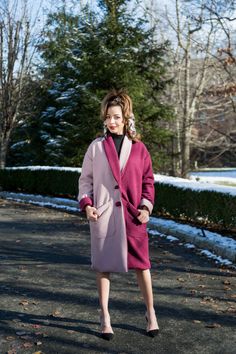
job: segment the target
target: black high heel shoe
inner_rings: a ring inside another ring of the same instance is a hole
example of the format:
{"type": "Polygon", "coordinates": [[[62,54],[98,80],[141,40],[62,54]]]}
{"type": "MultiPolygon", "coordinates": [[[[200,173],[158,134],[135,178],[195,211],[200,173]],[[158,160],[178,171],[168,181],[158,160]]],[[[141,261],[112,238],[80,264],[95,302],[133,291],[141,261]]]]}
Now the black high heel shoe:
{"type": "MultiPolygon", "coordinates": [[[[159,327],[156,329],[151,330],[147,330],[147,332],[146,332],[148,336],[153,338],[156,337],[159,333],[159,327]]],[[[145,314],[145,318],[148,324],[148,319],[147,314],[145,314]]]]}
{"type": "MultiPolygon", "coordinates": [[[[110,332],[101,332],[101,338],[105,340],[109,341],[113,339],[114,335],[113,331],[110,332]]],[[[110,322],[105,322],[102,317],[103,316],[100,316],[101,328],[102,331],[103,331],[105,327],[111,327],[110,320],[108,321],[110,322]]]]}
{"type": "Polygon", "coordinates": [[[113,333],[101,333],[101,338],[105,340],[109,341],[113,339],[114,335],[113,333]]]}

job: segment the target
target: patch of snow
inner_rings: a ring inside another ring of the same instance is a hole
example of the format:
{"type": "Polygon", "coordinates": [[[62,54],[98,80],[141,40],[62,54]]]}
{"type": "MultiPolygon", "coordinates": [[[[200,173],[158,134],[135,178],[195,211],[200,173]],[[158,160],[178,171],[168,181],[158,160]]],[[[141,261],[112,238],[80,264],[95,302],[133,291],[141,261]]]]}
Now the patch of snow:
{"type": "Polygon", "coordinates": [[[151,217],[150,220],[151,224],[155,225],[160,226],[168,227],[170,229],[174,229],[180,232],[182,231],[183,232],[193,236],[199,236],[204,237],[204,239],[207,239],[221,246],[230,248],[236,251],[236,242],[233,238],[222,236],[220,234],[208,231],[209,230],[204,230],[204,233],[205,237],[203,235],[202,230],[203,229],[192,226],[185,224],[178,224],[176,221],[164,219],[151,217]]]}
{"type": "Polygon", "coordinates": [[[196,246],[190,243],[185,243],[184,246],[185,248],[192,249],[196,248],[196,246]]]}
{"type": "Polygon", "coordinates": [[[48,122],[43,122],[42,125],[44,128],[51,128],[52,124],[48,122]]]}
{"type": "Polygon", "coordinates": [[[70,112],[72,110],[68,107],[65,107],[61,109],[57,111],[56,111],[55,115],[57,119],[58,118],[61,117],[70,112]]]}
{"type": "Polygon", "coordinates": [[[204,171],[198,171],[200,172],[194,171],[196,172],[191,172],[187,175],[189,175],[191,179],[191,177],[212,177],[227,177],[232,178],[232,177],[236,178],[236,168],[220,168],[220,170],[204,169],[204,171]]]}
{"type": "Polygon", "coordinates": [[[48,106],[50,107],[47,107],[46,112],[45,110],[42,114],[42,116],[54,113],[56,111],[56,107],[48,106]]]}
{"type": "Polygon", "coordinates": [[[24,146],[29,144],[29,140],[24,140],[26,141],[21,141],[16,143],[11,146],[10,147],[11,150],[18,149],[24,147],[24,146]]]}
{"type": "Polygon", "coordinates": [[[71,99],[71,98],[76,92],[77,91],[73,88],[69,88],[69,89],[61,93],[61,96],[56,99],[57,102],[66,100],[71,99]]]}
{"type": "Polygon", "coordinates": [[[147,229],[148,233],[151,235],[161,235],[159,234],[161,233],[156,230],[147,229]]]}
{"type": "Polygon", "coordinates": [[[52,139],[52,138],[48,140],[46,145],[48,146],[52,146],[59,147],[61,146],[60,142],[56,139],[52,139]]]}
{"type": "Polygon", "coordinates": [[[40,198],[41,200],[45,200],[49,198],[55,202],[52,204],[60,203],[63,205],[71,205],[72,203],[76,203],[77,206],[78,202],[78,201],[71,199],[68,198],[54,197],[37,194],[16,193],[13,192],[6,192],[8,196],[13,197],[14,195],[14,197],[18,196],[20,198],[25,198],[33,200],[39,199],[40,198]]]}
{"type": "MultiPolygon", "coordinates": [[[[208,258],[214,260],[217,264],[228,265],[233,265],[233,262],[227,259],[220,257],[222,256],[217,256],[217,255],[208,250],[206,250],[200,249],[200,254],[207,257],[208,258]]],[[[158,235],[159,237],[163,237],[170,241],[171,242],[175,241],[179,241],[179,239],[175,237],[172,236],[159,233],[157,230],[148,229],[148,233],[152,235],[158,235]]],[[[184,248],[191,249],[196,249],[196,247],[194,244],[190,243],[184,243],[180,242],[177,244],[186,247],[184,248]]]]}
{"type": "Polygon", "coordinates": [[[201,250],[200,254],[201,254],[207,257],[216,261],[216,263],[219,263],[225,265],[231,265],[233,264],[230,260],[226,259],[224,259],[220,256],[218,256],[208,250],[201,250]]]}
{"type": "MultiPolygon", "coordinates": [[[[48,92],[49,94],[54,95],[60,94],[60,91],[59,91],[55,89],[49,89],[48,92]]],[[[48,110],[50,107],[47,108],[47,109],[48,110]]]]}
{"type": "MultiPolygon", "coordinates": [[[[45,207],[50,207],[62,210],[74,212],[78,212],[80,210],[76,207],[73,207],[64,205],[60,205],[48,202],[42,202],[31,200],[27,200],[27,202],[31,204],[40,206],[45,207]]],[[[24,203],[26,202],[24,200],[15,198],[8,197],[5,199],[12,200],[13,200],[17,202],[24,203]]]]}
{"type": "Polygon", "coordinates": [[[198,192],[206,190],[208,191],[212,191],[231,195],[236,196],[236,189],[235,187],[223,186],[218,186],[215,184],[207,183],[203,183],[195,181],[195,182],[188,179],[179,178],[175,177],[167,176],[158,174],[154,174],[154,179],[156,183],[160,183],[172,185],[177,187],[178,188],[186,189],[190,189],[198,192]]]}
{"type": "Polygon", "coordinates": [[[51,135],[47,133],[44,133],[41,135],[41,139],[45,141],[49,140],[51,137],[51,135]]]}
{"type": "Polygon", "coordinates": [[[197,181],[201,183],[217,183],[221,184],[225,183],[232,184],[236,184],[236,179],[235,177],[231,177],[215,176],[190,176],[190,179],[193,180],[197,181]]]}
{"type": "Polygon", "coordinates": [[[9,170],[15,170],[19,169],[22,170],[22,169],[34,171],[35,170],[50,170],[67,171],[71,171],[81,173],[81,168],[69,167],[51,166],[20,166],[18,167],[7,167],[4,169],[9,170]]]}
{"type": "Polygon", "coordinates": [[[171,242],[178,241],[179,241],[179,238],[169,235],[165,237],[171,242]]]}

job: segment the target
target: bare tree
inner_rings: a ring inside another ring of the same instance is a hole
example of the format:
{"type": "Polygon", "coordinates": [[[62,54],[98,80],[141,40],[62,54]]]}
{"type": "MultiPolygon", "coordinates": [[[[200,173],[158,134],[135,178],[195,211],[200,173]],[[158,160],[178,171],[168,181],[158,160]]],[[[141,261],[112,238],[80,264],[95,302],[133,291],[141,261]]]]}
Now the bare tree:
{"type": "Polygon", "coordinates": [[[5,168],[6,159],[10,136],[13,130],[17,126],[20,117],[19,112],[21,104],[26,98],[22,93],[25,92],[24,87],[27,76],[30,72],[34,50],[32,47],[32,27],[33,23],[29,19],[28,8],[28,4],[27,0],[17,1],[6,0],[1,2],[0,9],[0,168],[5,168]]]}
{"type": "Polygon", "coordinates": [[[199,160],[203,165],[223,166],[226,164],[235,165],[236,130],[236,111],[235,107],[236,101],[236,92],[235,83],[231,80],[236,74],[236,66],[231,64],[232,68],[228,68],[224,71],[224,64],[222,67],[222,62],[215,59],[212,62],[212,66],[208,72],[209,77],[211,78],[201,97],[195,117],[195,129],[192,136],[192,157],[199,160]]]}
{"type": "Polygon", "coordinates": [[[224,165],[224,162],[228,164],[235,163],[236,125],[236,85],[235,81],[236,69],[235,44],[236,26],[236,4],[235,0],[225,0],[221,1],[215,0],[202,0],[201,5],[205,12],[205,18],[200,20],[213,25],[218,35],[218,38],[215,49],[211,54],[212,58],[212,66],[208,73],[210,80],[202,95],[196,116],[196,123],[199,129],[197,136],[193,137],[192,141],[194,152],[198,151],[202,155],[201,162],[211,164],[224,165]],[[202,121],[202,117],[206,117],[202,121]],[[197,121],[200,120],[200,125],[197,121]]]}
{"type": "MultiPolygon", "coordinates": [[[[232,89],[232,85],[233,72],[229,64],[234,62],[232,54],[232,29],[227,25],[227,21],[233,21],[233,4],[235,0],[225,1],[226,5],[222,7],[222,1],[212,0],[204,0],[200,2],[195,0],[177,0],[169,2],[164,11],[153,1],[146,0],[146,11],[151,17],[152,23],[155,22],[158,30],[158,35],[163,39],[169,38],[172,43],[172,49],[170,52],[171,65],[169,71],[175,82],[166,97],[168,101],[175,107],[176,118],[170,127],[173,132],[172,151],[172,174],[186,176],[190,167],[190,158],[192,146],[200,146],[199,136],[194,135],[196,121],[198,118],[201,110],[206,108],[206,101],[203,97],[211,86],[216,88],[216,82],[219,82],[219,76],[214,75],[215,66],[217,66],[217,73],[227,70],[228,74],[228,80],[225,75],[222,75],[222,85],[226,86],[227,81],[232,89]],[[221,71],[219,68],[219,62],[222,66],[221,71]],[[156,14],[155,21],[152,17],[156,14]],[[224,47],[221,43],[225,43],[224,47]]],[[[210,107],[213,104],[209,102],[210,107]]]]}
{"type": "MultiPolygon", "coordinates": [[[[175,13],[174,18],[166,11],[166,17],[169,25],[172,29],[176,36],[176,46],[172,53],[174,65],[172,69],[175,79],[175,84],[172,89],[172,98],[176,108],[176,115],[177,117],[173,131],[177,131],[176,136],[176,148],[179,150],[175,152],[175,156],[179,156],[179,160],[176,167],[180,167],[181,176],[186,177],[190,167],[190,151],[192,135],[192,130],[194,123],[196,108],[202,93],[207,83],[207,73],[210,63],[210,53],[212,48],[214,33],[214,28],[211,23],[203,32],[203,23],[194,21],[191,15],[183,16],[183,9],[179,0],[175,0],[175,13]]],[[[202,8],[198,15],[198,17],[202,17],[202,8]]]]}

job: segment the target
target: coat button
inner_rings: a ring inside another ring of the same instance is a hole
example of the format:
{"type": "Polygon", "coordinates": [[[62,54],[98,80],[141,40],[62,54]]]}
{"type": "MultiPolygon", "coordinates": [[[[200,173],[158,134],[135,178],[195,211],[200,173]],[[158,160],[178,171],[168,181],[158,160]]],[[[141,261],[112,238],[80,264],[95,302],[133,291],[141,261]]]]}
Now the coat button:
{"type": "Polygon", "coordinates": [[[117,185],[113,188],[118,189],[119,189],[119,186],[117,185]]]}
{"type": "Polygon", "coordinates": [[[118,201],[114,204],[118,207],[121,206],[121,202],[119,201],[118,201]]]}

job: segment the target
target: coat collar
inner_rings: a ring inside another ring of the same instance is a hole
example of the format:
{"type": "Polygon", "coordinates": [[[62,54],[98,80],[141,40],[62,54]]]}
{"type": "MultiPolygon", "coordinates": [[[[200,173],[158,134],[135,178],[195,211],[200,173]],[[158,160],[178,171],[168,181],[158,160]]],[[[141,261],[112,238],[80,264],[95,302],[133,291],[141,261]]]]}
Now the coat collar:
{"type": "Polygon", "coordinates": [[[121,171],[123,171],[126,164],[130,155],[131,150],[132,146],[132,141],[127,138],[129,137],[125,136],[124,138],[121,149],[120,155],[120,159],[118,159],[118,157],[114,143],[112,137],[108,135],[103,141],[103,143],[106,155],[111,169],[114,177],[119,184],[121,176],[121,171]]]}
{"type": "Polygon", "coordinates": [[[119,161],[120,165],[120,170],[123,171],[126,164],[129,158],[131,151],[132,145],[132,141],[125,135],[121,149],[119,161]]]}

